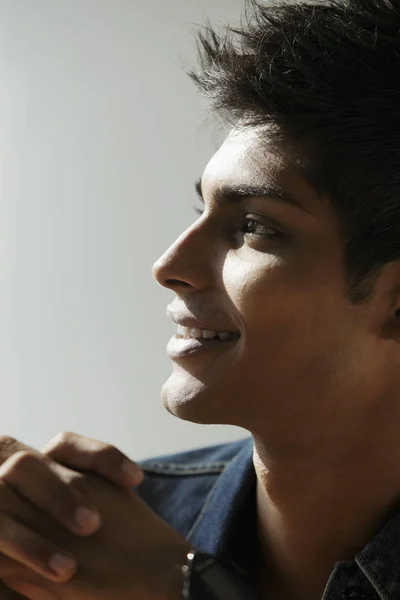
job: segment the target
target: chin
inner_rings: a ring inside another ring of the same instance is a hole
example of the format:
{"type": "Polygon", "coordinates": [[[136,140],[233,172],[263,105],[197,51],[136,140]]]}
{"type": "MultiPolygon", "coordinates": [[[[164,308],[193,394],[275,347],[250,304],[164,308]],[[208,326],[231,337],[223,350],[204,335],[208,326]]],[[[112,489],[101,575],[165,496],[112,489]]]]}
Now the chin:
{"type": "Polygon", "coordinates": [[[175,371],[166,382],[163,386],[161,392],[161,397],[163,405],[170,414],[180,419],[199,424],[230,424],[226,414],[222,416],[221,411],[224,412],[221,403],[221,396],[216,393],[212,386],[208,386],[194,377],[182,372],[180,373],[175,371]]]}

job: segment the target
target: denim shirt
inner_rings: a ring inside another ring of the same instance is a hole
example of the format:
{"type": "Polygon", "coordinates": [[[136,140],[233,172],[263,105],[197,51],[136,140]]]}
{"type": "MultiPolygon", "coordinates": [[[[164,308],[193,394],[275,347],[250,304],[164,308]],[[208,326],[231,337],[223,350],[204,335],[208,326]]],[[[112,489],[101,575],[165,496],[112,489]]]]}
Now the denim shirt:
{"type": "MultiPolygon", "coordinates": [[[[256,491],[257,480],[253,464],[253,437],[241,440],[143,460],[138,463],[146,475],[143,482],[135,492],[159,515],[198,549],[214,555],[224,562],[233,563],[255,583],[260,558],[259,543],[257,534],[256,491]]],[[[326,585],[322,600],[400,600],[400,506],[375,536],[353,560],[337,562],[326,585]]]]}

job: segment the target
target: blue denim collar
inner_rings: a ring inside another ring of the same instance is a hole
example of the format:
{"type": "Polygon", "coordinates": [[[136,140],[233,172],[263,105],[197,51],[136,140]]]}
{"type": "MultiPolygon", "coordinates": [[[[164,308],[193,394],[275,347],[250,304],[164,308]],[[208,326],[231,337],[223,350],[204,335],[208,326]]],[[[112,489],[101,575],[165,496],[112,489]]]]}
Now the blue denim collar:
{"type": "Polygon", "coordinates": [[[219,556],[224,552],[226,540],[229,536],[232,521],[237,513],[249,499],[248,494],[250,488],[256,477],[253,464],[253,438],[249,438],[241,450],[227,466],[215,482],[204,503],[203,508],[187,537],[188,541],[201,548],[206,552],[219,556]]]}
{"type": "Polygon", "coordinates": [[[258,574],[258,565],[260,557],[256,524],[256,488],[257,480],[253,462],[253,437],[245,441],[240,451],[227,465],[214,484],[207,497],[199,516],[186,538],[204,551],[215,555],[227,565],[232,564],[253,584],[258,574]]]}

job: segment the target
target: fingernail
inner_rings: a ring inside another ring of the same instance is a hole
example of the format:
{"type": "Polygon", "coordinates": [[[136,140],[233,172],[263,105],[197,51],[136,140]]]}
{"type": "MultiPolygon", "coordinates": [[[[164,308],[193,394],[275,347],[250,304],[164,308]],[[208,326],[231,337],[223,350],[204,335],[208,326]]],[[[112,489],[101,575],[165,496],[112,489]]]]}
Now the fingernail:
{"type": "Polygon", "coordinates": [[[56,553],[51,556],[49,563],[52,570],[58,574],[63,576],[71,574],[75,571],[76,567],[76,561],[72,558],[60,553],[56,553]]]}
{"type": "Polygon", "coordinates": [[[135,480],[143,478],[142,477],[143,473],[139,466],[136,463],[126,458],[122,464],[121,469],[125,475],[127,475],[130,477],[134,478],[135,480]]]}
{"type": "Polygon", "coordinates": [[[100,522],[100,515],[94,511],[82,506],[76,510],[75,515],[75,520],[79,527],[85,529],[89,529],[90,530],[95,529],[99,526],[100,522]]]}

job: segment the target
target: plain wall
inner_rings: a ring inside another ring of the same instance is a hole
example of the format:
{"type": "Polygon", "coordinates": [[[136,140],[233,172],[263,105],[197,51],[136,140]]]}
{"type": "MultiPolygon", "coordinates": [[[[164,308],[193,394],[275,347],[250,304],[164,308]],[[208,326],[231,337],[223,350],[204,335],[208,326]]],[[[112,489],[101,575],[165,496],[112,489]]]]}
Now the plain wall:
{"type": "Polygon", "coordinates": [[[249,434],[240,428],[224,426],[202,426],[178,420],[166,412],[160,400],[160,389],[173,368],[164,348],[177,327],[164,314],[174,295],[153,282],[151,265],[195,218],[192,207],[196,202],[193,184],[218,145],[200,95],[184,71],[185,64],[193,65],[196,53],[191,28],[209,17],[214,23],[237,21],[243,9],[243,0],[34,0],[0,0],[0,194],[0,256],[1,260],[0,363],[1,420],[0,433],[11,435],[39,449],[59,431],[74,431],[112,443],[136,459],[245,437],[249,434]]]}

